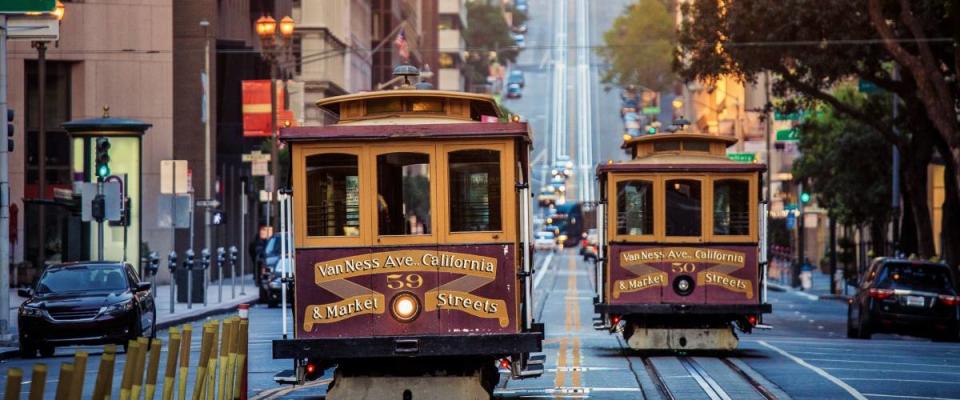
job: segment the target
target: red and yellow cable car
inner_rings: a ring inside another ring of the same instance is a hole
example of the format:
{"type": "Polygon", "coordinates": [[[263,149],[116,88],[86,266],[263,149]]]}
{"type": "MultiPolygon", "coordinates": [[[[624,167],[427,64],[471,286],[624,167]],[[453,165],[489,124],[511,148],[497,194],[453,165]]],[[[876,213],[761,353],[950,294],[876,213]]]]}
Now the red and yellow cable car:
{"type": "Polygon", "coordinates": [[[544,325],[533,322],[530,284],[528,158],[531,142],[527,123],[509,121],[491,96],[435,90],[418,90],[408,85],[395,90],[360,93],[319,100],[318,107],[338,120],[333,126],[285,128],[280,136],[291,150],[295,260],[294,339],[274,341],[274,357],[300,359],[300,365],[338,366],[327,398],[389,398],[410,391],[413,398],[440,388],[458,398],[488,397],[499,378],[497,364],[509,365],[515,378],[542,374],[542,357],[530,355],[541,350],[544,325]],[[442,388],[430,379],[439,372],[447,375],[442,388]]]}

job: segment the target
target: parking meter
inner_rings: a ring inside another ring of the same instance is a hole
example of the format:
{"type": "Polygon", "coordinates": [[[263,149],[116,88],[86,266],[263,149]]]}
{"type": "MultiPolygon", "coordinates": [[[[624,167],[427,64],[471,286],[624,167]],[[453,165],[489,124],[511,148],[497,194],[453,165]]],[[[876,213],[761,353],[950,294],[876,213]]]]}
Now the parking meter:
{"type": "Polygon", "coordinates": [[[201,250],[201,262],[200,269],[205,269],[209,267],[210,263],[210,259],[211,255],[209,249],[205,248],[201,250]]]}
{"type": "Polygon", "coordinates": [[[218,247],[217,250],[217,259],[218,265],[222,265],[225,261],[226,252],[224,248],[222,247],[218,247]]]}
{"type": "Polygon", "coordinates": [[[175,272],[177,268],[177,255],[176,251],[171,251],[168,255],[168,269],[170,270],[171,274],[175,272]]]}
{"type": "Polygon", "coordinates": [[[193,289],[193,275],[192,271],[194,270],[195,262],[195,254],[193,249],[188,249],[185,253],[184,268],[187,272],[187,308],[192,309],[193,289]]]}
{"type": "Polygon", "coordinates": [[[155,251],[149,252],[147,267],[150,275],[154,276],[158,273],[159,267],[159,254],[155,251]]]}
{"type": "Polygon", "coordinates": [[[192,249],[188,249],[185,253],[185,257],[184,264],[183,268],[187,270],[192,270],[194,269],[195,259],[195,254],[193,250],[192,249]]]}

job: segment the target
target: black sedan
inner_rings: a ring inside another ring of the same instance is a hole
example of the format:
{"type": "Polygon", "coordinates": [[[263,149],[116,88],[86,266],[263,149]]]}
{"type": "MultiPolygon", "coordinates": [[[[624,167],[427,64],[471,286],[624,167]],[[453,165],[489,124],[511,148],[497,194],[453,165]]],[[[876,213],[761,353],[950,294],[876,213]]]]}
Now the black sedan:
{"type": "Polygon", "coordinates": [[[19,289],[18,295],[29,298],[19,308],[19,336],[21,357],[35,357],[38,351],[45,357],[53,355],[57,346],[76,344],[95,344],[114,343],[126,346],[127,341],[141,336],[154,337],[156,333],[156,310],[150,282],[142,282],[130,264],[115,262],[74,262],[50,266],[43,273],[33,289],[19,289]]]}
{"type": "Polygon", "coordinates": [[[848,312],[848,337],[869,339],[873,333],[897,333],[931,337],[942,340],[960,340],[960,299],[957,295],[956,282],[950,268],[943,264],[921,261],[881,258],[873,262],[860,283],[859,291],[850,301],[848,312]]]}

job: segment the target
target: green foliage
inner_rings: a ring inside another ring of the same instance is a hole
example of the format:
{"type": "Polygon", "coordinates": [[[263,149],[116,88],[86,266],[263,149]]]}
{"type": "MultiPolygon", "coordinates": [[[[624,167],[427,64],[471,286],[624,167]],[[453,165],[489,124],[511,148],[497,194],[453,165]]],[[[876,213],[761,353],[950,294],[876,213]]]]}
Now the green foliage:
{"type": "MultiPolygon", "coordinates": [[[[841,224],[859,226],[884,222],[889,212],[890,186],[890,146],[863,123],[843,116],[831,107],[823,107],[823,113],[815,113],[800,125],[800,139],[799,146],[802,154],[793,164],[794,177],[812,184],[811,191],[816,194],[820,205],[826,208],[841,224]]],[[[890,107],[884,97],[868,97],[858,93],[855,86],[843,85],[833,93],[839,100],[861,109],[890,107]]]]}
{"type": "Polygon", "coordinates": [[[636,4],[630,4],[614,22],[612,27],[603,36],[605,46],[596,51],[611,67],[604,73],[603,82],[623,86],[633,84],[642,86],[655,90],[665,90],[673,83],[674,77],[671,66],[676,46],[676,35],[673,16],[663,0],[638,0],[636,4]]]}
{"type": "Polygon", "coordinates": [[[469,54],[466,61],[467,67],[464,71],[471,82],[485,81],[491,61],[488,53],[495,50],[497,62],[504,64],[515,61],[519,51],[516,47],[514,39],[510,35],[511,31],[505,19],[500,7],[487,4],[487,2],[475,1],[467,3],[467,26],[464,33],[464,39],[469,49],[469,54]]]}

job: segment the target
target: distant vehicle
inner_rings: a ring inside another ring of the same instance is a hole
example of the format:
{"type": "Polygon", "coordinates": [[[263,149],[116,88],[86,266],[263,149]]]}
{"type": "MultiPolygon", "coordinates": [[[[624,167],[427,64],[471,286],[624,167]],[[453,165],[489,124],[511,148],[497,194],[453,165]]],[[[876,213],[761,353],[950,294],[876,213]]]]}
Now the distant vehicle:
{"type": "Polygon", "coordinates": [[[522,97],[522,89],[520,85],[516,83],[509,83],[507,87],[507,91],[506,96],[508,98],[518,98],[522,97]]]}
{"type": "Polygon", "coordinates": [[[523,71],[514,69],[510,73],[507,80],[508,84],[518,83],[520,87],[523,88],[525,87],[525,82],[524,75],[523,71]]]}
{"type": "Polygon", "coordinates": [[[554,166],[560,168],[564,168],[571,169],[574,167],[574,163],[571,160],[569,155],[558,155],[555,161],[554,166]]]}
{"type": "Polygon", "coordinates": [[[566,180],[563,176],[557,175],[552,178],[550,184],[554,189],[560,192],[566,192],[566,180]]]}
{"type": "Polygon", "coordinates": [[[537,200],[540,206],[547,206],[554,203],[556,200],[556,195],[554,191],[544,190],[538,194],[537,200]]]}
{"type": "Polygon", "coordinates": [[[527,1],[525,0],[515,0],[515,8],[517,11],[526,12],[528,9],[527,1]]]}
{"type": "Polygon", "coordinates": [[[514,39],[517,46],[517,47],[522,48],[526,47],[525,46],[525,36],[522,34],[514,33],[512,35],[514,39]]]}
{"type": "Polygon", "coordinates": [[[38,350],[43,357],[49,357],[53,355],[57,346],[80,344],[104,344],[111,343],[126,346],[128,342],[142,336],[156,337],[156,308],[150,282],[142,282],[131,264],[116,262],[74,262],[49,266],[43,273],[33,289],[18,289],[18,295],[27,299],[19,308],[18,313],[20,352],[21,356],[27,358],[35,357],[38,350]]]}
{"type": "Polygon", "coordinates": [[[522,24],[520,25],[511,27],[511,31],[515,33],[519,33],[523,34],[527,33],[528,28],[526,24],[522,24]]]}
{"type": "Polygon", "coordinates": [[[538,251],[542,250],[545,251],[556,251],[557,249],[556,237],[554,233],[550,231],[540,231],[535,234],[534,248],[538,251]]]}
{"type": "Polygon", "coordinates": [[[860,282],[860,288],[849,304],[848,313],[847,335],[851,338],[869,339],[873,333],[897,333],[932,337],[937,339],[954,341],[960,339],[960,322],[957,317],[960,312],[960,299],[957,295],[955,278],[947,265],[938,263],[887,258],[877,258],[871,265],[860,282]]]}
{"type": "MultiPolygon", "coordinates": [[[[261,276],[259,292],[260,298],[260,302],[265,303],[271,308],[281,305],[282,287],[281,281],[282,271],[279,264],[281,243],[280,242],[281,234],[278,233],[269,238],[264,248],[264,252],[260,255],[259,260],[261,276]]],[[[292,283],[288,288],[287,293],[287,300],[292,303],[293,299],[292,283]]]]}

